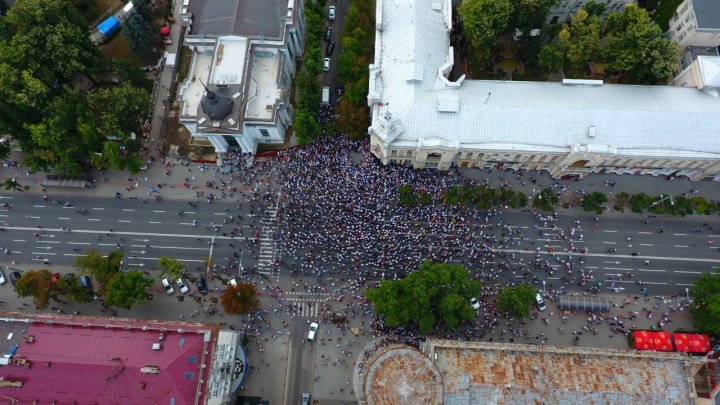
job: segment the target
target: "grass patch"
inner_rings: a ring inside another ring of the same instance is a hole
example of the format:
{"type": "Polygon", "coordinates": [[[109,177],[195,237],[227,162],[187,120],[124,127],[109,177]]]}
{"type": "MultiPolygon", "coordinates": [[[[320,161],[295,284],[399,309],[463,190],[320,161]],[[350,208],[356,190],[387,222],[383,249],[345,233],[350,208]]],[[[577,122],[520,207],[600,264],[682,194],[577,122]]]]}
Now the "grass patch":
{"type": "Polygon", "coordinates": [[[192,60],[192,51],[188,48],[190,47],[182,46],[181,45],[178,57],[177,72],[177,83],[184,83],[188,75],[192,60]]]}

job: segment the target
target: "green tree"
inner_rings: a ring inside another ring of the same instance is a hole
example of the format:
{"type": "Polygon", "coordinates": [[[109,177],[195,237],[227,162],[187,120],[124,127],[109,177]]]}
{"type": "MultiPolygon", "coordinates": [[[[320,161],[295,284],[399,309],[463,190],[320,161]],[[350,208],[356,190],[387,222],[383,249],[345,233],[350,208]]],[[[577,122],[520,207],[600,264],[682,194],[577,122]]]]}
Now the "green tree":
{"type": "Polygon", "coordinates": [[[581,9],[577,13],[573,15],[571,24],[564,24],[557,38],[557,46],[564,54],[565,65],[568,69],[566,73],[578,73],[582,74],[587,67],[589,61],[594,55],[600,46],[601,23],[597,16],[589,16],[585,10],[581,9]]]}
{"type": "Polygon", "coordinates": [[[704,332],[716,335],[720,335],[720,276],[716,274],[703,274],[695,283],[691,291],[693,299],[690,309],[690,313],[696,328],[704,332]]]}
{"type": "Polygon", "coordinates": [[[153,279],[145,277],[142,272],[134,270],[115,274],[108,284],[105,295],[107,304],[113,306],[125,309],[131,309],[135,304],[144,303],[148,296],[147,289],[153,284],[153,279]]]}
{"type": "Polygon", "coordinates": [[[533,207],[546,211],[552,211],[559,202],[559,198],[552,190],[548,188],[544,188],[534,196],[533,201],[533,207]]]}
{"type": "Polygon", "coordinates": [[[258,308],[260,304],[255,287],[252,284],[241,282],[236,285],[230,285],[223,293],[220,298],[220,302],[226,314],[243,314],[258,308]]]}
{"type": "Polygon", "coordinates": [[[85,256],[81,256],[75,259],[75,264],[83,275],[92,275],[101,287],[101,292],[107,287],[109,283],[120,271],[120,265],[123,257],[123,253],[119,251],[112,251],[107,258],[103,257],[101,253],[92,249],[85,256]]]}
{"type": "Polygon", "coordinates": [[[509,287],[501,288],[498,294],[498,306],[500,309],[509,311],[514,318],[521,319],[529,317],[529,306],[533,303],[536,292],[529,284],[521,284],[513,288],[509,287]]]}
{"type": "Polygon", "coordinates": [[[50,298],[55,297],[57,293],[57,289],[52,280],[52,275],[50,271],[46,269],[38,270],[25,272],[17,281],[15,287],[17,293],[19,297],[32,297],[36,308],[43,309],[48,306],[50,298]]]}
{"type": "Polygon", "coordinates": [[[7,178],[1,183],[0,183],[5,190],[18,191],[22,191],[24,188],[21,184],[17,182],[15,177],[11,177],[13,178],[7,178]]]}
{"type": "MultiPolygon", "coordinates": [[[[92,75],[99,70],[101,60],[97,47],[90,42],[87,30],[87,24],[67,0],[22,0],[17,2],[0,21],[0,106],[0,133],[11,133],[24,152],[33,155],[36,144],[30,133],[29,125],[39,123],[48,113],[47,108],[67,89],[73,87],[75,78],[81,74],[92,75]]],[[[67,143],[56,143],[55,147],[66,147],[67,143]]]]}
{"type": "Polygon", "coordinates": [[[163,270],[160,275],[160,277],[166,277],[172,280],[176,280],[181,277],[183,272],[187,268],[184,264],[175,258],[165,256],[161,256],[158,261],[158,265],[163,268],[163,270]]]}
{"type": "Polygon", "coordinates": [[[464,0],[458,9],[458,13],[463,21],[464,31],[468,39],[473,46],[478,49],[488,48],[494,43],[498,35],[505,31],[510,20],[511,15],[513,12],[513,6],[510,0],[464,0]]]}
{"type": "Polygon", "coordinates": [[[130,47],[138,56],[147,56],[152,52],[154,37],[152,29],[146,19],[138,12],[132,12],[125,20],[122,25],[122,33],[128,41],[130,47]]]}
{"type": "Polygon", "coordinates": [[[448,327],[457,327],[460,323],[472,320],[475,314],[469,303],[470,298],[479,295],[481,286],[477,280],[470,279],[468,270],[461,266],[455,265],[438,264],[426,261],[419,266],[417,271],[412,273],[405,278],[397,281],[383,280],[378,288],[372,288],[366,291],[366,296],[375,306],[376,312],[384,316],[386,324],[391,327],[417,325],[421,333],[426,334],[432,331],[440,320],[448,327]]]}
{"type": "Polygon", "coordinates": [[[134,86],[148,90],[152,88],[152,81],[148,76],[148,74],[141,69],[142,67],[139,61],[135,58],[130,58],[124,59],[112,59],[112,70],[119,76],[121,80],[134,86]]]}
{"type": "Polygon", "coordinates": [[[619,192],[615,197],[616,203],[614,207],[616,211],[624,212],[630,201],[630,197],[629,193],[625,192],[619,192]]]}
{"type": "Polygon", "coordinates": [[[398,198],[399,204],[404,206],[411,207],[417,205],[418,199],[413,190],[411,184],[406,184],[398,188],[398,198]]]}
{"type": "Polygon", "coordinates": [[[546,74],[557,73],[561,71],[563,67],[565,58],[564,51],[558,43],[549,43],[549,44],[542,46],[538,55],[538,64],[546,74]]]}
{"type": "Polygon", "coordinates": [[[585,211],[593,211],[598,214],[602,214],[602,212],[607,208],[603,205],[609,200],[605,194],[596,191],[586,196],[583,200],[582,206],[585,211]]]}
{"type": "Polygon", "coordinates": [[[70,301],[76,303],[86,303],[92,301],[92,291],[88,288],[83,287],[80,282],[79,276],[72,273],[70,273],[57,280],[57,289],[61,295],[62,294],[70,301]]]}
{"type": "Polygon", "coordinates": [[[605,12],[607,8],[606,4],[593,1],[589,1],[591,2],[586,3],[584,7],[585,11],[589,14],[587,15],[599,17],[605,12]]]}
{"type": "Polygon", "coordinates": [[[630,205],[631,211],[635,213],[642,213],[645,209],[649,208],[652,203],[654,202],[652,197],[643,192],[644,193],[635,194],[631,196],[629,201],[630,205]]]}
{"type": "Polygon", "coordinates": [[[559,0],[512,0],[514,10],[512,14],[511,23],[511,28],[517,28],[521,30],[527,35],[531,29],[539,29],[543,27],[551,9],[557,4],[559,0]]]}
{"type": "Polygon", "coordinates": [[[320,132],[320,126],[314,115],[310,112],[304,109],[297,109],[295,116],[294,123],[293,123],[296,136],[300,145],[304,145],[310,142],[318,136],[320,132]]]}
{"type": "Polygon", "coordinates": [[[653,22],[645,9],[639,7],[635,4],[628,4],[622,13],[611,13],[606,20],[604,29],[607,35],[607,45],[604,51],[604,57],[608,60],[608,71],[619,72],[634,80],[647,80],[653,83],[661,82],[671,76],[675,68],[680,49],[678,44],[665,37],[659,26],[653,22]]]}

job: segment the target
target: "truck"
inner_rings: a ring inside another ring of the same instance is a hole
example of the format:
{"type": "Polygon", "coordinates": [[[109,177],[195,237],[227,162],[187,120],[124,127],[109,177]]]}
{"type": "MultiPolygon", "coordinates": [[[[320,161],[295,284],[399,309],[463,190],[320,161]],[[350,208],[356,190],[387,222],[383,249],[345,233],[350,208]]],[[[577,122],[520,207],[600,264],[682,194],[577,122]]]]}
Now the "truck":
{"type": "Polygon", "coordinates": [[[330,105],[330,87],[328,86],[323,86],[322,91],[321,105],[330,105]]]}

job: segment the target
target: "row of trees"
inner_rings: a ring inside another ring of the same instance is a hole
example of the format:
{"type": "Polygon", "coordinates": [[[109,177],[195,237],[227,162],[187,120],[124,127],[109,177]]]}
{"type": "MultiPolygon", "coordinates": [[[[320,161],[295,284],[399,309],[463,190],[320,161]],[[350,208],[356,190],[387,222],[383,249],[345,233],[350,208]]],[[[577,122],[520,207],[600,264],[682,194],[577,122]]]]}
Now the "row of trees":
{"type": "MultiPolygon", "coordinates": [[[[692,292],[693,300],[690,306],[690,311],[695,327],[701,331],[715,335],[720,335],[720,274],[703,274],[700,278],[694,285],[692,292]]],[[[720,273],[720,269],[716,272],[720,273]]]]}
{"type": "Polygon", "coordinates": [[[354,0],[350,3],[344,23],[344,34],[341,39],[342,50],[338,62],[338,81],[344,85],[345,92],[339,106],[339,117],[337,122],[339,129],[351,139],[359,139],[366,134],[370,121],[367,103],[368,81],[368,65],[372,63],[374,44],[374,28],[375,2],[371,0],[354,0]]]}
{"type": "Polygon", "coordinates": [[[502,207],[519,208],[526,207],[528,202],[528,197],[522,192],[516,192],[508,188],[501,188],[497,189],[485,186],[478,186],[464,185],[460,187],[454,186],[447,189],[443,195],[443,201],[448,204],[456,205],[458,204],[467,206],[472,205],[479,209],[489,209],[495,207],[502,207]]]}
{"type": "Polygon", "coordinates": [[[428,193],[416,194],[410,184],[405,184],[398,188],[398,201],[400,205],[408,207],[413,207],[417,205],[430,205],[432,202],[432,196],[428,193]]]}
{"type": "Polygon", "coordinates": [[[678,44],[664,36],[659,26],[653,22],[647,11],[634,4],[628,4],[621,13],[611,13],[603,23],[599,17],[604,11],[604,5],[593,3],[590,8],[580,10],[573,16],[571,24],[564,24],[556,39],[542,47],[538,58],[540,66],[548,73],[557,73],[562,71],[566,76],[574,76],[583,75],[590,61],[606,63],[606,73],[612,74],[619,73],[633,81],[647,81],[653,83],[661,82],[672,75],[680,49],[678,44]]]}
{"type": "Polygon", "coordinates": [[[299,144],[304,145],[315,139],[320,133],[321,129],[317,118],[319,114],[321,97],[318,76],[322,71],[322,52],[320,46],[323,38],[325,13],[323,3],[317,2],[307,2],[305,13],[307,24],[306,48],[304,62],[306,70],[298,69],[296,80],[299,102],[295,104],[295,113],[293,127],[299,144]]]}
{"type": "MultiPolygon", "coordinates": [[[[45,171],[54,170],[80,176],[92,167],[99,168],[128,169],[132,172],[138,172],[142,163],[136,154],[140,146],[132,138],[132,133],[140,133],[140,125],[150,107],[148,92],[129,81],[120,86],[108,88],[97,88],[89,92],[82,92],[77,84],[79,78],[94,78],[103,70],[103,62],[96,46],[90,42],[86,23],[69,0],[19,0],[0,20],[0,82],[0,133],[10,134],[26,154],[25,162],[32,170],[45,171]],[[112,135],[116,141],[107,140],[112,135]]],[[[10,145],[0,144],[0,157],[7,156],[10,145]]],[[[120,70],[127,70],[127,65],[120,64],[120,70]]],[[[137,79],[137,73],[130,74],[137,79]]]]}
{"type": "Polygon", "coordinates": [[[621,192],[616,195],[616,203],[614,208],[619,211],[623,211],[628,207],[635,213],[651,212],[655,214],[678,215],[682,216],[695,214],[702,215],[709,215],[720,212],[720,201],[712,200],[708,200],[700,196],[687,197],[683,195],[674,196],[662,195],[653,197],[645,193],[640,193],[631,195],[626,192],[621,192]]]}

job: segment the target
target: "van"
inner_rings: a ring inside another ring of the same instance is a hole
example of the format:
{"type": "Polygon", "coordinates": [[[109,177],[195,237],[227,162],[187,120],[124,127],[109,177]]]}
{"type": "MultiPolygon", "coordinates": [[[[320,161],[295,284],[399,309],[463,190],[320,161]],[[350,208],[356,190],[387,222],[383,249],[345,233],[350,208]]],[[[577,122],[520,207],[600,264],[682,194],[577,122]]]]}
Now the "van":
{"type": "Polygon", "coordinates": [[[92,292],[92,285],[89,276],[83,275],[82,274],[79,278],[80,284],[83,288],[86,288],[91,290],[92,292]]]}
{"type": "Polygon", "coordinates": [[[537,308],[540,311],[545,311],[546,309],[546,305],[540,294],[538,294],[540,293],[536,294],[535,301],[537,308]]]}
{"type": "Polygon", "coordinates": [[[322,90],[322,94],[321,105],[330,105],[330,87],[328,86],[323,86],[322,90]]]}

